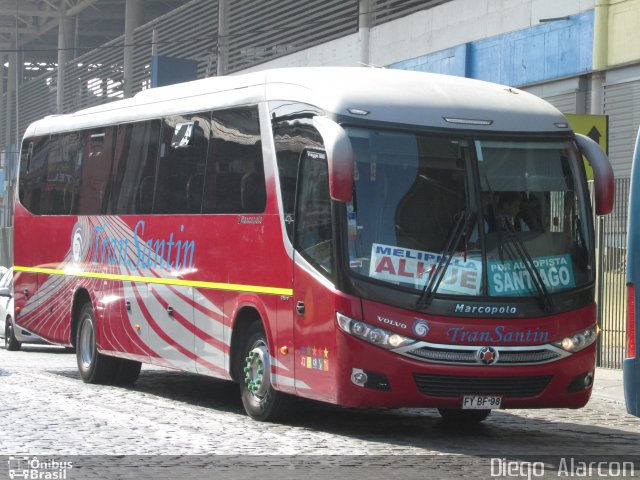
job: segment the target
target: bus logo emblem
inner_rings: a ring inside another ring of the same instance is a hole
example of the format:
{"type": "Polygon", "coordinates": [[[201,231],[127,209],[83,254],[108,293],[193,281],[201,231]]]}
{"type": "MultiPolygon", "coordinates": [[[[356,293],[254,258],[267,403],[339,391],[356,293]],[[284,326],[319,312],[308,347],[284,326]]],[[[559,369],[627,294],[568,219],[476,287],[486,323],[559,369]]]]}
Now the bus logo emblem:
{"type": "Polygon", "coordinates": [[[492,347],[483,347],[477,351],[477,362],[487,365],[492,365],[497,363],[499,355],[497,351],[492,347]]]}
{"type": "Polygon", "coordinates": [[[71,252],[73,263],[79,266],[83,259],[83,254],[85,247],[85,245],[82,228],[80,224],[76,223],[72,232],[71,241],[71,252]]]}
{"type": "Polygon", "coordinates": [[[417,336],[424,337],[428,334],[429,330],[429,327],[427,322],[421,319],[419,319],[414,323],[413,327],[413,331],[417,336]]]}

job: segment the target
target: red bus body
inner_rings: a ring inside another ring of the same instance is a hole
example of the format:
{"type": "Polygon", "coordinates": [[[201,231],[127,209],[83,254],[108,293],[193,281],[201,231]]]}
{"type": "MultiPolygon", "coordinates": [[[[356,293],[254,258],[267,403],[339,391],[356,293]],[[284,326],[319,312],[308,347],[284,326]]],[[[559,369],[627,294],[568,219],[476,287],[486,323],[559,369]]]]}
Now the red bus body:
{"type": "MultiPolygon", "coordinates": [[[[237,368],[244,363],[239,347],[249,324],[258,319],[263,326],[270,357],[270,384],[277,391],[349,407],[430,407],[461,410],[465,395],[501,396],[500,408],[580,408],[589,400],[595,364],[596,343],[574,353],[556,353],[556,343],[597,325],[592,283],[583,287],[580,307],[545,311],[512,306],[508,298],[483,303],[456,297],[449,311],[399,307],[371,293],[365,297],[317,272],[317,268],[293,252],[287,234],[270,127],[268,101],[258,93],[249,95],[259,106],[266,193],[264,212],[219,214],[35,215],[17,201],[15,212],[15,300],[17,324],[52,342],[76,347],[79,309],[89,301],[93,308],[96,324],[95,341],[100,355],[159,365],[242,382],[237,368]],[[419,342],[420,352],[385,349],[349,334],[337,323],[337,313],[419,342]],[[550,356],[548,361],[501,364],[501,359],[516,351],[550,356]],[[475,361],[454,363],[445,360],[458,352],[475,356],[475,361]],[[443,361],[431,361],[415,356],[442,355],[443,361]]],[[[319,123],[329,158],[330,188],[334,205],[350,199],[353,170],[348,153],[319,123]]],[[[371,106],[356,97],[345,101],[360,109],[374,111],[381,99],[371,99],[371,106]]],[[[286,100],[286,81],[275,82],[273,98],[286,100]]],[[[409,125],[413,120],[401,121],[409,106],[387,120],[409,125]]],[[[327,78],[338,78],[337,83],[353,74],[329,70],[327,78]]],[[[561,115],[545,111],[554,123],[563,120],[561,115]]],[[[264,82],[251,77],[247,88],[264,82]]],[[[484,126],[454,126],[476,131],[484,126]]],[[[380,86],[381,97],[388,93],[386,86],[380,86]]],[[[39,134],[37,128],[24,138],[39,134]]],[[[331,102],[319,107],[329,110],[331,102]]],[[[606,177],[600,185],[610,186],[606,177]]],[[[606,204],[598,213],[606,213],[606,204]]]]}

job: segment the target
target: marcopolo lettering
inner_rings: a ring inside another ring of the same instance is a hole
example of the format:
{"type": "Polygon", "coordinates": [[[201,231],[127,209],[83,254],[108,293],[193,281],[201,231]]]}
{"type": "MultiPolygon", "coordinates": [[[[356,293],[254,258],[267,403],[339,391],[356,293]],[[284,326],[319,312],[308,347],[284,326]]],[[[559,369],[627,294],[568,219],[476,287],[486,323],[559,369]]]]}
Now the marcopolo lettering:
{"type": "Polygon", "coordinates": [[[510,305],[500,305],[502,306],[494,305],[478,305],[480,306],[473,305],[469,305],[462,303],[457,303],[454,310],[455,313],[478,314],[496,315],[500,314],[507,315],[515,315],[518,311],[517,307],[510,305]]]}

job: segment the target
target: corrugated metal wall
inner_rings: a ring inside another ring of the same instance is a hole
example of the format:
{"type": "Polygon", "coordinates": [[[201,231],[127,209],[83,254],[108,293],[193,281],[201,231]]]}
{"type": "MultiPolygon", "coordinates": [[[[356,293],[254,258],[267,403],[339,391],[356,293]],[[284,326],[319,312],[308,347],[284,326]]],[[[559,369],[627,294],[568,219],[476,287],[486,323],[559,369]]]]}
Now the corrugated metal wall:
{"type": "Polygon", "coordinates": [[[298,51],[341,37],[357,32],[358,28],[358,0],[306,0],[302,9],[299,0],[249,0],[241,2],[229,2],[229,53],[228,72],[235,72],[278,57],[298,51]]]}
{"type": "Polygon", "coordinates": [[[194,60],[198,62],[197,74],[198,78],[215,75],[217,63],[218,35],[218,0],[192,0],[181,7],[136,29],[134,35],[134,56],[133,93],[149,87],[151,72],[151,54],[153,29],[157,31],[157,54],[161,56],[194,60]]]}
{"type": "Polygon", "coordinates": [[[633,80],[628,82],[604,85],[604,113],[609,116],[609,155],[617,177],[630,177],[631,162],[636,135],[640,122],[640,80],[633,80]]]}
{"type": "Polygon", "coordinates": [[[373,11],[374,15],[373,22],[374,26],[414,13],[418,11],[427,9],[451,0],[375,0],[373,11]]]}

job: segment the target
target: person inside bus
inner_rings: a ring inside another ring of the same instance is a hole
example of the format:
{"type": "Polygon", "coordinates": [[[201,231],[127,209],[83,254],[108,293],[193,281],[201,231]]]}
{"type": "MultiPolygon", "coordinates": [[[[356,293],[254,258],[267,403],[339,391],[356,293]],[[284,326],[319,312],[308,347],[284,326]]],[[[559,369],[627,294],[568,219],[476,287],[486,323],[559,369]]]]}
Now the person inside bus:
{"type": "Polygon", "coordinates": [[[521,215],[521,198],[519,192],[504,192],[500,194],[498,201],[498,212],[497,219],[499,226],[503,229],[510,229],[517,232],[530,231],[529,227],[521,215]]]}

